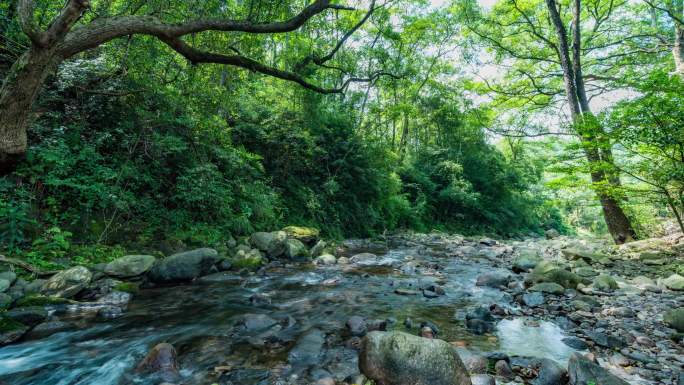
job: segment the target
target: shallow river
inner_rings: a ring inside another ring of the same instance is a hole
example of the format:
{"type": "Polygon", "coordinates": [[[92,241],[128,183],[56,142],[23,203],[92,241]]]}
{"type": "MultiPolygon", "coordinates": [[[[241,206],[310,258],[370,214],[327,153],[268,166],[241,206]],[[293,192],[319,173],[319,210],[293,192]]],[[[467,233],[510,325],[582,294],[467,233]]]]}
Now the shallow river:
{"type": "MultiPolygon", "coordinates": [[[[26,385],[125,384],[157,384],[162,380],[135,373],[135,366],[152,346],[160,342],[171,342],[178,351],[183,384],[268,384],[287,379],[292,383],[304,384],[329,375],[340,381],[358,374],[355,350],[348,343],[343,327],[350,316],[358,315],[371,319],[391,319],[388,329],[407,330],[403,320],[410,317],[414,322],[429,321],[439,328],[438,338],[464,345],[471,351],[502,351],[511,355],[546,357],[565,363],[573,350],[561,342],[562,332],[555,324],[542,322],[539,326],[529,326],[521,318],[500,321],[493,336],[472,335],[459,320],[470,309],[483,305],[510,303],[501,290],[475,286],[476,276],[493,268],[486,263],[436,257],[428,252],[415,259],[428,268],[402,274],[399,269],[408,255],[416,255],[415,250],[404,248],[392,251],[381,259],[367,265],[336,266],[327,268],[299,267],[269,269],[264,275],[240,276],[233,273],[220,273],[206,277],[190,285],[143,290],[132,301],[124,316],[109,322],[82,321],[83,316],[73,315],[73,319],[80,319],[79,328],[40,339],[0,348],[0,384],[26,385]],[[279,323],[267,331],[254,332],[236,324],[244,314],[267,314],[279,323]],[[420,295],[395,295],[396,288],[415,289],[434,282],[445,288],[446,295],[430,299],[420,295]]],[[[410,332],[419,333],[415,326],[410,332]]]]}

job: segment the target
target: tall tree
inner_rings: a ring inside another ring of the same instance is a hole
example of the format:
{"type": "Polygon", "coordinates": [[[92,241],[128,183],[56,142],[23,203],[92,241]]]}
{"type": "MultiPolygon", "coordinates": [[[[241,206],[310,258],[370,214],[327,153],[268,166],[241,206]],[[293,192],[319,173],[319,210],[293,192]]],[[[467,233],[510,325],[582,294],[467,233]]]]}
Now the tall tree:
{"type": "Polygon", "coordinates": [[[664,0],[662,6],[658,0],[644,0],[653,10],[665,13],[672,22],[674,31],[674,41],[672,46],[672,50],[675,66],[675,71],[684,79],[684,0],[664,0]]]}
{"type": "Polygon", "coordinates": [[[364,77],[343,73],[344,79],[338,87],[325,87],[310,81],[304,74],[312,71],[296,70],[313,66],[323,67],[331,60],[349,38],[376,8],[374,1],[359,22],[343,33],[328,54],[314,54],[291,71],[284,70],[247,56],[228,44],[218,49],[206,49],[195,42],[200,35],[218,32],[235,35],[253,36],[289,33],[300,29],[316,16],[330,10],[347,12],[354,11],[353,7],[334,3],[330,0],[316,0],[293,14],[293,5],[286,2],[260,15],[258,10],[263,8],[259,2],[210,4],[206,3],[198,10],[182,2],[174,2],[173,6],[164,5],[150,6],[148,2],[138,3],[132,1],[108,2],[81,0],[69,0],[59,9],[42,9],[41,16],[55,14],[49,23],[40,23],[37,16],[35,0],[18,0],[15,14],[22,31],[29,39],[30,45],[11,67],[0,89],[0,176],[14,170],[17,160],[23,156],[27,147],[27,129],[32,108],[48,74],[62,61],[118,38],[136,35],[144,35],[153,37],[194,64],[214,63],[238,67],[293,82],[318,93],[340,93],[353,82],[372,80],[384,74],[380,71],[364,77]],[[286,18],[281,21],[272,21],[274,15],[286,18]]]}
{"type": "Polygon", "coordinates": [[[471,31],[483,42],[493,49],[499,65],[507,70],[498,87],[485,80],[486,89],[497,94],[514,107],[527,106],[532,109],[547,108],[563,100],[569,109],[571,131],[579,140],[594,190],[600,202],[607,227],[615,242],[622,243],[635,238],[635,230],[621,205],[624,201],[618,172],[614,164],[610,139],[591,110],[589,101],[592,97],[609,90],[625,86],[619,80],[625,58],[639,62],[634,56],[644,52],[652,45],[653,37],[645,33],[641,33],[622,23],[626,2],[593,0],[585,6],[578,0],[560,3],[556,0],[532,1],[513,0],[498,3],[491,13],[471,23],[471,31]]]}

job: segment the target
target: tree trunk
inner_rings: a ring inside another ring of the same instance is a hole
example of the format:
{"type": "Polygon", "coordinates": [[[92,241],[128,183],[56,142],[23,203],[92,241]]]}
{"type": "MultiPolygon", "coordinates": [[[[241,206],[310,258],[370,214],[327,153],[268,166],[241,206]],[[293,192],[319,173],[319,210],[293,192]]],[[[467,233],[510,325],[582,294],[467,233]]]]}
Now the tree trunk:
{"type": "Polygon", "coordinates": [[[675,69],[678,74],[684,79],[684,25],[683,25],[675,21],[675,43],[673,48],[673,52],[675,64],[675,69]]]}
{"type": "Polygon", "coordinates": [[[22,158],[27,148],[27,127],[34,103],[45,79],[56,62],[55,49],[44,49],[34,46],[22,55],[13,65],[4,80],[0,92],[0,136],[0,175],[6,175],[14,169],[18,160],[22,158]]]}
{"type": "Polygon", "coordinates": [[[590,172],[593,188],[598,197],[602,207],[605,221],[609,232],[616,243],[620,244],[635,239],[635,234],[630,221],[620,206],[614,195],[616,190],[620,187],[619,176],[616,172],[607,172],[603,169],[607,164],[610,169],[615,169],[609,142],[603,130],[594,117],[590,109],[582,75],[581,57],[580,14],[581,0],[573,0],[572,57],[567,31],[556,6],[556,0],[546,0],[547,7],[558,38],[558,45],[557,50],[563,72],[565,90],[569,105],[572,121],[579,135],[586,158],[591,168],[590,172]],[[608,191],[604,186],[609,185],[608,191]]]}

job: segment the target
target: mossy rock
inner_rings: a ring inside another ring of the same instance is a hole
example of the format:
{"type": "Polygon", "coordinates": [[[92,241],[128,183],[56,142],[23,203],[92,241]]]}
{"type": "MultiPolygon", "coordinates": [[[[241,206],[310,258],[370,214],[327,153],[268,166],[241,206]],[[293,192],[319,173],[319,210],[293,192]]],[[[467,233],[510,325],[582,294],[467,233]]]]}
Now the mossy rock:
{"type": "Polygon", "coordinates": [[[304,243],[312,244],[318,240],[320,232],[318,229],[310,227],[293,226],[289,226],[281,229],[286,233],[288,237],[296,239],[304,243]]]}
{"type": "Polygon", "coordinates": [[[19,330],[26,328],[26,325],[11,318],[3,316],[0,316],[0,333],[4,333],[11,332],[19,330]]]}
{"type": "Polygon", "coordinates": [[[684,333],[684,308],[674,309],[669,311],[665,313],[663,319],[665,323],[674,329],[681,333],[684,333]]]}
{"type": "Polygon", "coordinates": [[[614,278],[608,275],[602,274],[595,278],[593,284],[594,288],[603,291],[610,291],[618,289],[618,285],[614,278]]]}
{"type": "Polygon", "coordinates": [[[530,273],[526,279],[527,284],[535,284],[545,282],[551,282],[562,286],[565,288],[569,288],[576,289],[578,284],[583,283],[588,283],[588,281],[577,275],[560,267],[556,264],[546,262],[546,261],[541,263],[530,273]]]}
{"type": "Polygon", "coordinates": [[[114,287],[114,290],[117,291],[124,292],[132,294],[136,294],[139,292],[140,288],[139,289],[139,284],[134,282],[121,282],[114,287]]]}
{"type": "Polygon", "coordinates": [[[59,297],[39,295],[30,295],[20,299],[15,303],[16,307],[41,306],[59,305],[73,303],[74,301],[59,297]]]}
{"type": "Polygon", "coordinates": [[[254,254],[250,254],[242,257],[236,258],[232,260],[232,267],[236,269],[240,269],[255,270],[261,266],[264,262],[262,257],[254,254]]]}

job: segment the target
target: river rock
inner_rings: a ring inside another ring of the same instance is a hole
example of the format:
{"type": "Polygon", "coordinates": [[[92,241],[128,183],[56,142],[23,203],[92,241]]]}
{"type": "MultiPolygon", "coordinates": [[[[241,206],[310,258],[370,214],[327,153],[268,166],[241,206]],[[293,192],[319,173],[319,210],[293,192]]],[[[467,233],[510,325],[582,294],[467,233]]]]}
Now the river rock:
{"type": "Polygon", "coordinates": [[[486,273],[481,275],[477,278],[476,285],[479,286],[484,286],[497,288],[502,286],[504,287],[507,285],[511,278],[510,276],[502,273],[496,272],[492,272],[490,273],[486,273]]]}
{"type": "Polygon", "coordinates": [[[311,256],[315,258],[325,253],[327,245],[326,241],[320,240],[311,248],[310,252],[311,256]]]}
{"type": "Polygon", "coordinates": [[[526,306],[531,307],[536,307],[540,306],[545,303],[545,299],[544,295],[540,292],[533,292],[531,293],[527,293],[523,294],[522,299],[522,301],[526,306]]]}
{"type": "Polygon", "coordinates": [[[567,370],[554,361],[550,359],[543,358],[538,361],[536,365],[538,368],[538,376],[530,382],[533,385],[561,385],[566,383],[567,370]]]}
{"type": "Polygon", "coordinates": [[[314,260],[314,264],[319,265],[333,265],[336,263],[336,259],[333,255],[329,254],[323,254],[319,256],[314,260]]]}
{"type": "Polygon", "coordinates": [[[254,333],[262,331],[272,327],[277,324],[276,320],[264,314],[245,314],[240,318],[236,324],[236,326],[242,328],[244,332],[249,333],[254,333]]]}
{"type": "Polygon", "coordinates": [[[376,254],[370,253],[360,253],[354,255],[350,258],[350,262],[353,263],[362,263],[375,261],[377,258],[376,254]]]}
{"type": "Polygon", "coordinates": [[[353,336],[361,337],[366,334],[367,328],[366,322],[363,317],[357,316],[352,316],[345,324],[346,328],[350,333],[353,336]]]}
{"type": "Polygon", "coordinates": [[[320,232],[318,229],[310,227],[293,226],[289,226],[282,229],[286,234],[290,238],[292,238],[306,244],[312,244],[316,242],[319,236],[320,232]]]}
{"type": "Polygon", "coordinates": [[[12,303],[14,299],[9,295],[5,293],[0,293],[0,310],[3,310],[8,308],[12,303]]]}
{"type": "Polygon", "coordinates": [[[177,360],[177,354],[175,348],[170,343],[160,343],[153,347],[144,359],[137,366],[136,371],[141,372],[154,373],[158,373],[164,381],[175,382],[179,377],[179,366],[177,360]]]}
{"type": "Polygon", "coordinates": [[[575,349],[580,350],[584,350],[588,349],[588,344],[583,340],[577,337],[571,336],[562,339],[562,342],[567,345],[575,349]]]}
{"type": "Polygon", "coordinates": [[[509,364],[506,360],[498,360],[495,364],[494,368],[495,370],[496,375],[505,379],[510,380],[514,378],[515,376],[509,364]]]}
{"type": "Polygon", "coordinates": [[[543,282],[532,286],[529,289],[529,291],[534,292],[539,292],[557,295],[561,295],[565,293],[565,288],[558,284],[551,282],[543,282]]]}
{"type": "Polygon", "coordinates": [[[470,381],[471,380],[472,385],[496,385],[496,381],[495,381],[494,377],[491,376],[487,374],[477,374],[472,376],[471,375],[470,381]]]}
{"type": "Polygon", "coordinates": [[[300,241],[296,239],[286,239],[285,242],[285,249],[284,253],[287,258],[290,259],[302,258],[309,257],[309,252],[306,246],[300,241]]]}
{"type": "Polygon", "coordinates": [[[617,282],[612,277],[608,275],[603,274],[596,277],[593,282],[593,287],[598,290],[603,291],[612,291],[618,288],[617,282]]]}
{"type": "Polygon", "coordinates": [[[31,327],[36,325],[44,321],[48,316],[48,312],[44,307],[38,306],[28,306],[26,307],[21,307],[12,309],[6,312],[5,316],[23,324],[31,327]]]}
{"type": "Polygon", "coordinates": [[[127,255],[110,262],[105,266],[104,271],[107,275],[122,278],[127,278],[142,275],[151,269],[155,262],[155,257],[148,255],[127,255]]]}
{"type": "Polygon", "coordinates": [[[69,323],[61,321],[47,321],[39,324],[34,327],[30,331],[27,336],[28,339],[37,339],[44,338],[53,334],[71,329],[73,325],[69,323]]]}
{"type": "Polygon", "coordinates": [[[400,332],[370,332],[363,339],[359,356],[359,367],[364,375],[382,385],[472,385],[465,367],[458,355],[448,343],[441,340],[423,338],[400,332]]]}
{"type": "Polygon", "coordinates": [[[568,370],[570,385],[625,385],[629,385],[627,382],[613,375],[605,369],[591,361],[579,353],[573,353],[569,361],[568,370]]]}
{"type": "Polygon", "coordinates": [[[616,348],[621,348],[626,346],[626,342],[621,339],[612,335],[603,332],[593,331],[586,331],[584,334],[598,345],[604,347],[613,349],[616,348]]]}
{"type": "Polygon", "coordinates": [[[300,338],[288,354],[288,362],[294,369],[304,369],[320,362],[323,351],[323,346],[325,342],[325,335],[320,329],[311,329],[300,338]]]}
{"type": "Polygon", "coordinates": [[[681,333],[684,333],[684,308],[676,308],[678,309],[673,309],[666,312],[663,317],[664,322],[669,326],[681,333]]]}
{"type": "Polygon", "coordinates": [[[0,280],[5,280],[9,282],[9,285],[15,284],[16,280],[17,281],[17,274],[11,271],[2,271],[4,272],[0,272],[0,280]]]}
{"type": "Polygon", "coordinates": [[[44,283],[41,290],[44,295],[66,298],[70,298],[76,295],[83,289],[90,284],[93,274],[85,267],[81,266],[77,266],[72,268],[58,272],[44,283]]]}
{"type": "Polygon", "coordinates": [[[671,290],[680,291],[684,290],[684,277],[678,274],[673,274],[667,278],[663,280],[663,284],[669,289],[671,290]]]}
{"type": "Polygon", "coordinates": [[[29,329],[29,326],[23,324],[11,318],[0,315],[0,346],[2,346],[15,342],[23,337],[29,329]]]}
{"type": "Polygon", "coordinates": [[[552,282],[560,285],[566,288],[576,289],[578,284],[582,283],[584,280],[576,274],[566,270],[557,264],[549,261],[541,261],[528,275],[525,280],[526,283],[533,284],[544,282],[552,282]]]}
{"type": "Polygon", "coordinates": [[[194,250],[171,255],[171,256],[156,261],[150,272],[150,277],[154,282],[163,283],[189,281],[209,273],[214,264],[219,261],[218,254],[216,250],[208,248],[202,248],[194,250]]]}
{"type": "Polygon", "coordinates": [[[528,248],[523,248],[518,250],[519,255],[515,257],[513,261],[512,266],[513,271],[518,272],[525,272],[534,269],[537,265],[542,259],[539,255],[537,250],[528,248]]]}

